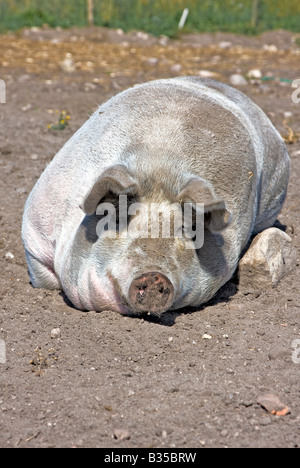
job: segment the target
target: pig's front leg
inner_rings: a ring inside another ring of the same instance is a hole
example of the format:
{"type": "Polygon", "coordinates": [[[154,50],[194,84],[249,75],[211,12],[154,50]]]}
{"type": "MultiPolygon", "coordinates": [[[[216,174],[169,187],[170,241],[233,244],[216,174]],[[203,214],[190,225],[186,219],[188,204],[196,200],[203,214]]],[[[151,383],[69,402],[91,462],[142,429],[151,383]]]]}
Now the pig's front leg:
{"type": "Polygon", "coordinates": [[[26,258],[28,265],[28,269],[32,285],[36,288],[50,289],[51,290],[57,289],[61,289],[60,284],[53,270],[48,266],[33,256],[30,252],[26,251],[26,258]]]}

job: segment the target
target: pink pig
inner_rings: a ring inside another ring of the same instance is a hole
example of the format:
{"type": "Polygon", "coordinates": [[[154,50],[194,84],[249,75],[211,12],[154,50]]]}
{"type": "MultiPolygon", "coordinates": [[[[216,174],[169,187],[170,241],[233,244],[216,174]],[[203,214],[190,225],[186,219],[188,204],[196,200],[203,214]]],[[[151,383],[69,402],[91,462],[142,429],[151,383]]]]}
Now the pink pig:
{"type": "Polygon", "coordinates": [[[251,236],[273,225],[285,199],[289,177],[289,159],[284,142],[267,117],[250,99],[235,89],[212,80],[190,77],[182,77],[147,83],[122,92],[101,106],[64,146],[47,167],[30,194],[25,207],[22,234],[31,281],[34,287],[52,289],[61,288],[76,308],[83,310],[114,310],[124,314],[140,315],[150,313],[159,316],[166,311],[204,304],[232,277],[251,236]],[[160,234],[154,238],[129,235],[145,222],[145,213],[130,210],[135,202],[147,207],[154,203],[163,207],[162,212],[171,216],[173,228],[175,212],[186,203],[191,204],[196,214],[199,206],[203,207],[204,242],[201,248],[194,246],[192,236],[181,236],[175,232],[167,238],[160,234]],[[125,225],[124,218],[116,217],[117,229],[114,236],[107,236],[107,230],[96,229],[104,215],[97,210],[101,204],[108,203],[116,207],[121,199],[120,195],[127,196],[128,206],[125,225]]]}

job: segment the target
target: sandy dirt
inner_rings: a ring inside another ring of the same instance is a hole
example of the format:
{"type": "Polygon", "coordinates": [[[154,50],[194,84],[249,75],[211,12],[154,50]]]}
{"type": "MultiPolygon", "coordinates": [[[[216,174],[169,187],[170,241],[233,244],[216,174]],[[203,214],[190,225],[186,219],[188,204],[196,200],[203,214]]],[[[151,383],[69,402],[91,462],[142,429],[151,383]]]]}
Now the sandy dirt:
{"type": "MultiPolygon", "coordinates": [[[[215,78],[227,83],[234,72],[247,75],[250,69],[260,69],[263,75],[290,80],[300,78],[299,53],[292,34],[284,32],[267,33],[257,39],[221,34],[190,35],[177,42],[138,33],[125,35],[120,31],[73,29],[69,31],[31,30],[0,37],[0,78],[6,81],[6,104],[0,104],[0,344],[6,348],[6,362],[0,362],[0,447],[7,447],[255,447],[300,447],[300,366],[295,359],[294,340],[300,339],[300,266],[275,289],[258,294],[242,294],[235,279],[228,283],[209,304],[197,311],[188,309],[167,314],[159,321],[123,317],[109,311],[84,313],[74,309],[59,291],[34,290],[30,285],[20,235],[22,213],[26,198],[43,169],[60,148],[100,104],[118,92],[135,84],[162,77],[213,73],[215,78]],[[291,411],[285,416],[270,415],[257,400],[266,392],[276,395],[291,411]],[[47,126],[58,121],[58,110],[70,112],[70,125],[61,131],[48,130],[47,126]]],[[[287,123],[294,133],[300,132],[300,104],[293,103],[291,83],[277,80],[251,82],[240,88],[264,110],[282,134],[288,134],[287,123]]],[[[299,215],[300,144],[296,136],[289,146],[292,168],[289,195],[279,219],[300,254],[299,215]]]]}

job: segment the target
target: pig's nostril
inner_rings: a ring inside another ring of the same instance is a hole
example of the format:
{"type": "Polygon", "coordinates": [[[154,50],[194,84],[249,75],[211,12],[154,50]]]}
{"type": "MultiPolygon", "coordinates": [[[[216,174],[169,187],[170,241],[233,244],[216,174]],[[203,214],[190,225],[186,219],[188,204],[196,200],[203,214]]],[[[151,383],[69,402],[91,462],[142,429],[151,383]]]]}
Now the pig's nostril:
{"type": "Polygon", "coordinates": [[[134,311],[142,313],[143,312],[148,312],[156,314],[159,314],[169,309],[173,303],[174,297],[174,288],[170,280],[163,274],[155,272],[151,272],[144,274],[132,281],[129,291],[129,299],[134,311]]]}

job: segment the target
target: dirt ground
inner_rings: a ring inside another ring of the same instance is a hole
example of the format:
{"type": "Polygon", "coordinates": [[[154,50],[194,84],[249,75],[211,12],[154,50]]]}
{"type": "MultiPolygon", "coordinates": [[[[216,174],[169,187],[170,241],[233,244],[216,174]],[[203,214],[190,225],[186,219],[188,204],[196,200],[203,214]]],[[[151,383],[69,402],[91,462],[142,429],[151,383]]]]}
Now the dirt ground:
{"type": "MultiPolygon", "coordinates": [[[[0,447],[181,447],[300,447],[300,366],[292,357],[294,340],[300,338],[300,267],[275,288],[259,294],[243,294],[234,280],[227,284],[209,304],[197,311],[187,310],[166,314],[160,322],[123,317],[109,311],[84,313],[73,309],[60,293],[33,289],[29,282],[20,235],[23,207],[28,194],[44,168],[59,149],[102,102],[127,87],[160,77],[212,73],[215,78],[227,83],[234,72],[247,75],[250,69],[260,69],[263,76],[272,76],[278,79],[252,81],[240,88],[265,111],[282,134],[288,133],[283,120],[296,132],[300,132],[300,105],[291,101],[293,89],[289,81],[300,77],[300,56],[292,34],[283,31],[268,33],[256,38],[220,34],[187,35],[179,42],[137,33],[128,34],[100,29],[49,30],[45,28],[0,36],[0,78],[6,81],[6,104],[0,104],[0,200],[0,338],[6,347],[6,363],[0,363],[0,447]],[[266,412],[257,401],[258,396],[268,391],[277,395],[291,410],[287,416],[274,416],[266,412]],[[58,110],[70,112],[70,125],[62,131],[48,130],[47,125],[58,122],[58,110]],[[51,330],[60,328],[59,337],[51,338],[51,330]]],[[[300,142],[296,141],[288,146],[292,161],[292,171],[288,199],[279,218],[300,254],[300,213],[299,204],[300,142]]]]}

